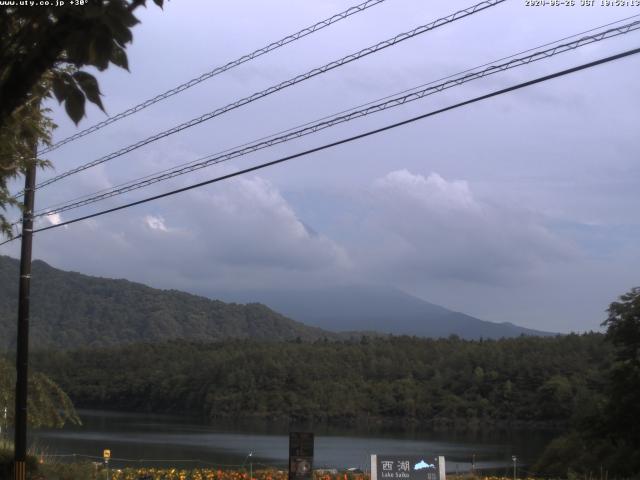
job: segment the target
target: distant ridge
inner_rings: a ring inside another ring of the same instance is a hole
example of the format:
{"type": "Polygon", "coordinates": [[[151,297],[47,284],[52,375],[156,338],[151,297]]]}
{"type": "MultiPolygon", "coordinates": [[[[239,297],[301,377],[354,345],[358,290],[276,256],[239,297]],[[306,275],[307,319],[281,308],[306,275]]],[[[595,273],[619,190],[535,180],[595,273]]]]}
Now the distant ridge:
{"type": "MultiPolygon", "coordinates": [[[[280,341],[297,339],[312,340],[327,338],[338,338],[336,334],[296,322],[258,303],[250,303],[246,305],[229,304],[174,290],[161,290],[125,280],[106,279],[56,269],[37,259],[33,264],[33,276],[31,292],[31,342],[34,347],[73,348],[92,346],[111,346],[137,342],[157,342],[172,339],[187,339],[205,341],[246,338],[280,341]]],[[[0,349],[14,348],[15,343],[19,261],[6,256],[0,256],[0,349]]]]}
{"type": "Polygon", "coordinates": [[[377,286],[342,286],[311,290],[255,290],[239,292],[216,292],[212,295],[227,301],[245,302],[249,299],[261,302],[291,318],[306,324],[333,331],[373,331],[398,335],[411,335],[436,338],[456,335],[464,339],[492,339],[514,337],[522,335],[548,336],[557,334],[525,328],[509,323],[497,323],[483,320],[436,305],[396,289],[377,286]]]}
{"type": "MultiPolygon", "coordinates": [[[[273,341],[294,340],[342,339],[362,335],[410,335],[435,338],[456,335],[464,339],[497,338],[527,335],[546,336],[555,334],[523,328],[509,323],[488,322],[430,303],[392,288],[365,286],[347,286],[310,290],[285,290],[229,292],[216,292],[209,296],[236,303],[228,303],[174,290],[162,290],[121,279],[108,279],[59,270],[37,259],[33,264],[31,319],[30,335],[32,346],[72,349],[82,346],[112,346],[141,342],[161,342],[172,339],[196,340],[205,342],[248,338],[273,341]]],[[[0,349],[14,348],[16,328],[18,260],[5,256],[0,257],[0,349]]]]}

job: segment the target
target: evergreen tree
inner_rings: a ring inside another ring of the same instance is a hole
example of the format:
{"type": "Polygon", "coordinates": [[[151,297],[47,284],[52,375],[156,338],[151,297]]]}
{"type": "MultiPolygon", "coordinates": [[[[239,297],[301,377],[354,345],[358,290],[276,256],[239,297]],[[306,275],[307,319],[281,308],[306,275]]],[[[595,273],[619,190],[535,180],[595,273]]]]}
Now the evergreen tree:
{"type": "Polygon", "coordinates": [[[629,292],[621,296],[619,301],[611,303],[608,312],[609,316],[603,323],[607,328],[606,338],[615,346],[615,359],[609,374],[609,398],[606,424],[613,439],[625,442],[632,448],[640,451],[640,300],[640,287],[636,287],[629,292]]]}

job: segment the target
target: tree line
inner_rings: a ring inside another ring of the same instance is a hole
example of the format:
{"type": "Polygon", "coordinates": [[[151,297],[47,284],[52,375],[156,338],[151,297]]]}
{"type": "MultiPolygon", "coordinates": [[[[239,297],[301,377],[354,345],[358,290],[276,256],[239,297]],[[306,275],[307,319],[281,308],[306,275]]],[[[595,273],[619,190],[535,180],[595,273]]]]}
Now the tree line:
{"type": "Polygon", "coordinates": [[[594,400],[602,372],[614,352],[601,334],[559,336],[552,338],[524,337],[494,341],[466,341],[453,337],[446,339],[429,339],[410,337],[367,338],[346,341],[284,342],[261,342],[242,340],[208,343],[173,341],[157,344],[138,344],[112,348],[88,348],[71,351],[42,351],[34,354],[33,363],[57,381],[78,406],[146,412],[177,412],[209,418],[253,418],[351,422],[363,420],[415,422],[436,427],[518,425],[563,426],[573,411],[594,400]]]}

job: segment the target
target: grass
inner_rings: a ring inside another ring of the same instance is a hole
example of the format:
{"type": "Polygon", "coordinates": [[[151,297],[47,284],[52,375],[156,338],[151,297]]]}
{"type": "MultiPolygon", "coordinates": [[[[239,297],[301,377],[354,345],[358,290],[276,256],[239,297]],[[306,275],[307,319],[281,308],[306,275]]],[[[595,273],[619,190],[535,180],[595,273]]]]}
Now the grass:
{"type": "MultiPolygon", "coordinates": [[[[51,461],[41,454],[36,455],[36,452],[30,452],[27,457],[27,480],[106,480],[106,475],[100,479],[93,464],[89,463],[76,463],[64,464],[51,461]]],[[[9,479],[13,478],[13,469],[14,451],[13,442],[6,440],[0,440],[0,479],[9,479]]]]}

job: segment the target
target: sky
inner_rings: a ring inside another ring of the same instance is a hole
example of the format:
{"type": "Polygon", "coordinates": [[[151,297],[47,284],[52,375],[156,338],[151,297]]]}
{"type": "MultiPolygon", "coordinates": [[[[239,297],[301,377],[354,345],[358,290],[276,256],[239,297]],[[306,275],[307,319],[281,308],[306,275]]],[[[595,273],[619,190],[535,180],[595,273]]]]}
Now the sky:
{"type": "MultiPolygon", "coordinates": [[[[599,330],[608,304],[637,284],[640,255],[639,125],[640,85],[637,81],[640,56],[634,56],[438,115],[412,124],[239,177],[125,210],[35,235],[33,255],[58,268],[194,292],[216,298],[216,291],[251,289],[292,289],[374,284],[397,288],[426,300],[482,319],[556,332],[599,330]]],[[[311,79],[37,191],[38,209],[183,163],[624,18],[640,14],[640,7],[563,5],[527,6],[525,0],[511,0],[441,27],[311,79]]],[[[142,23],[134,28],[134,42],[128,49],[130,73],[116,67],[97,73],[107,111],[110,116],[355,4],[357,0],[213,2],[209,0],[172,0],[161,10],[153,5],[137,12],[142,23]]],[[[55,169],[38,172],[40,181],[337,59],[474,4],[468,1],[387,0],[377,6],[227,72],[47,155],[55,169]]],[[[415,102],[90,206],[39,221],[44,226],[236,171],[415,116],[530,79],[639,46],[639,31],[449,89],[415,102]]],[[[107,117],[91,105],[78,129],[55,102],[50,102],[58,141],[107,117]]],[[[0,247],[0,254],[19,256],[19,241],[0,247]]]]}

